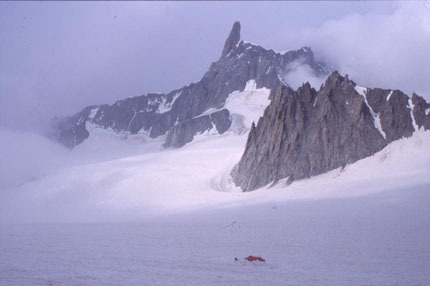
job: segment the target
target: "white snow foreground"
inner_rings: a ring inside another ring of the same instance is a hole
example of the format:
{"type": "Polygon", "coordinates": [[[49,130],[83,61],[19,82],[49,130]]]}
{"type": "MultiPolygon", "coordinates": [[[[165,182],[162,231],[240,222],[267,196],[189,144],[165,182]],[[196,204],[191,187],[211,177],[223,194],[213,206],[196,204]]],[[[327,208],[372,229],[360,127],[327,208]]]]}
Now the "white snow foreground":
{"type": "Polygon", "coordinates": [[[270,188],[266,187],[245,194],[232,183],[229,173],[242,154],[251,122],[258,120],[267,104],[267,90],[258,90],[251,83],[246,91],[233,93],[227,101],[227,107],[236,118],[236,128],[221,135],[201,135],[191,143],[179,149],[161,149],[161,142],[141,135],[125,140],[109,131],[95,130],[91,137],[71,152],[86,161],[76,160],[72,166],[58,168],[0,193],[0,285],[43,284],[102,285],[430,285],[430,162],[430,132],[418,131],[411,137],[394,142],[375,155],[340,169],[286,186],[285,180],[270,188]],[[249,255],[262,256],[266,263],[243,261],[249,255]],[[51,222],[51,224],[4,224],[15,222],[51,222]],[[90,224],[64,224],[64,222],[85,222],[90,224]]]}

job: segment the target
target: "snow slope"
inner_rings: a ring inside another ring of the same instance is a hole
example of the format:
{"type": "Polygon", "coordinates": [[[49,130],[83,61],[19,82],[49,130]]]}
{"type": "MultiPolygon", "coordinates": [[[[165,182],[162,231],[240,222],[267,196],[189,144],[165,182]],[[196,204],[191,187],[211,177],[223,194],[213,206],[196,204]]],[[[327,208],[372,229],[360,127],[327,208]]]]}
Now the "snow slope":
{"type": "Polygon", "coordinates": [[[166,150],[162,148],[163,138],[153,140],[144,134],[130,135],[120,134],[90,125],[91,137],[73,150],[77,159],[71,167],[60,168],[42,176],[21,183],[16,187],[2,193],[3,201],[0,219],[4,221],[15,220],[65,221],[109,220],[126,219],[137,216],[141,218],[151,215],[184,209],[226,202],[231,199],[231,194],[223,194],[213,190],[221,187],[218,176],[223,176],[239,159],[243,150],[251,123],[257,120],[269,103],[268,98],[270,91],[266,89],[257,89],[254,81],[250,81],[243,92],[233,92],[228,99],[226,106],[235,118],[236,127],[222,135],[210,133],[196,136],[193,142],[180,149],[170,149],[166,150]]]}
{"type": "Polygon", "coordinates": [[[430,285],[430,180],[430,132],[418,131],[411,137],[394,142],[375,155],[340,169],[287,186],[285,181],[245,194],[232,184],[229,173],[242,154],[251,122],[257,120],[267,104],[267,90],[258,90],[251,82],[245,91],[232,93],[226,104],[235,118],[235,128],[221,135],[201,134],[191,143],[179,149],[161,149],[161,142],[139,135],[130,140],[124,140],[116,134],[98,131],[73,151],[80,158],[89,157],[73,164],[48,171],[43,175],[2,191],[0,195],[0,285],[248,285],[389,285],[430,285]],[[266,263],[249,263],[242,259],[249,255],[259,255],[266,259],[266,263]],[[43,222],[43,224],[11,224],[11,222],[43,222]]]}

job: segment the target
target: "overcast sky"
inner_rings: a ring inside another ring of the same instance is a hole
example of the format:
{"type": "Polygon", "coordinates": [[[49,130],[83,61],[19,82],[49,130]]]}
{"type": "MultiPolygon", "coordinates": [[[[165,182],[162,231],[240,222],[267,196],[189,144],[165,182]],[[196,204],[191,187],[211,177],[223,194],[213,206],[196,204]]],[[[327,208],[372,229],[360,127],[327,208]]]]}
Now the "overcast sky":
{"type": "Polygon", "coordinates": [[[17,128],[31,128],[52,117],[75,113],[85,106],[91,104],[112,103],[117,99],[144,94],[153,91],[166,92],[199,80],[210,64],[220,56],[223,45],[234,21],[239,20],[242,25],[242,39],[276,50],[296,49],[304,45],[311,45],[316,56],[352,78],[362,85],[402,89],[409,93],[415,90],[430,99],[430,5],[424,1],[405,3],[355,1],[351,2],[206,2],[69,2],[0,2],[0,127],[17,128]]]}

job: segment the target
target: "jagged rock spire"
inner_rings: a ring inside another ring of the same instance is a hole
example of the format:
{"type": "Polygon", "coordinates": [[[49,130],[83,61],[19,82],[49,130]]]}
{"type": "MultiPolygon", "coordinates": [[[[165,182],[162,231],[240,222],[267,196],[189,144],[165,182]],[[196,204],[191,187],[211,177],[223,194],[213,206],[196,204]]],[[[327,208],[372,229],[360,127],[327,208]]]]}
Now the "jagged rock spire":
{"type": "Polygon", "coordinates": [[[230,51],[236,47],[240,40],[240,29],[241,27],[240,22],[236,21],[233,25],[232,29],[227,39],[226,40],[222,53],[221,58],[225,57],[230,51]]]}
{"type": "Polygon", "coordinates": [[[401,91],[376,88],[366,88],[357,86],[353,81],[335,71],[328,78],[318,92],[307,83],[295,91],[284,86],[279,88],[257,125],[251,128],[242,158],[232,171],[233,182],[245,191],[251,191],[285,178],[289,182],[321,174],[337,168],[344,168],[346,165],[372,155],[381,150],[391,142],[404,137],[409,137],[420,128],[430,130],[430,115],[426,111],[430,106],[423,98],[413,94],[412,99],[401,91]]]}

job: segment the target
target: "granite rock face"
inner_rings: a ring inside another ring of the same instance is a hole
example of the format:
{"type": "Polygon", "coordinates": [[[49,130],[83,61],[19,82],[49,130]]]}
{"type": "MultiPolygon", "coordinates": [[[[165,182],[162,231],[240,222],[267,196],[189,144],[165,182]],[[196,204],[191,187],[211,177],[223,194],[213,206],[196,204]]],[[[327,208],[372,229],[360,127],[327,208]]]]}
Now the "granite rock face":
{"type": "Polygon", "coordinates": [[[227,39],[226,40],[221,56],[222,59],[224,57],[239,44],[240,40],[240,30],[241,26],[239,22],[237,20],[233,25],[232,29],[227,39]]]}
{"type": "Polygon", "coordinates": [[[320,174],[349,164],[378,152],[391,142],[403,137],[409,137],[418,128],[430,129],[428,123],[430,119],[429,104],[422,98],[414,94],[411,99],[399,90],[369,89],[358,86],[346,76],[342,77],[339,73],[333,72],[318,92],[307,83],[295,91],[285,86],[279,87],[273,99],[256,125],[252,126],[242,158],[232,171],[233,181],[245,191],[251,191],[285,178],[290,182],[320,174]]]}
{"type": "Polygon", "coordinates": [[[420,128],[424,128],[426,130],[430,130],[430,103],[427,103],[424,98],[423,98],[419,96],[414,93],[411,98],[409,102],[410,102],[412,107],[413,107],[413,117],[415,120],[416,127],[420,128]]]}
{"type": "Polygon", "coordinates": [[[230,117],[227,121],[225,115],[221,120],[208,118],[204,119],[199,117],[210,109],[222,110],[229,95],[234,91],[242,91],[250,79],[255,80],[258,88],[264,87],[275,91],[282,84],[282,75],[288,72],[288,63],[299,60],[304,64],[308,64],[317,76],[328,74],[328,69],[322,64],[315,61],[311,48],[305,47],[298,50],[280,53],[249,43],[240,40],[240,23],[236,21],[225,43],[220,59],[210,65],[209,69],[200,81],[165,94],[152,93],[145,95],[120,100],[111,105],[90,106],[73,116],[59,120],[57,124],[57,139],[66,146],[72,148],[81,143],[91,135],[86,128],[87,122],[118,133],[133,134],[144,133],[153,138],[164,135],[169,138],[164,146],[183,146],[191,138],[209,126],[209,121],[216,126],[216,130],[221,133],[228,129],[231,123],[230,117]],[[206,123],[201,122],[206,119],[206,123]]]}
{"type": "Polygon", "coordinates": [[[167,147],[181,147],[187,143],[191,142],[196,134],[200,133],[200,134],[208,131],[215,130],[220,134],[221,134],[228,130],[231,125],[230,112],[226,109],[222,109],[222,110],[214,112],[210,114],[198,116],[187,121],[184,121],[176,125],[168,132],[164,146],[167,147]]]}

